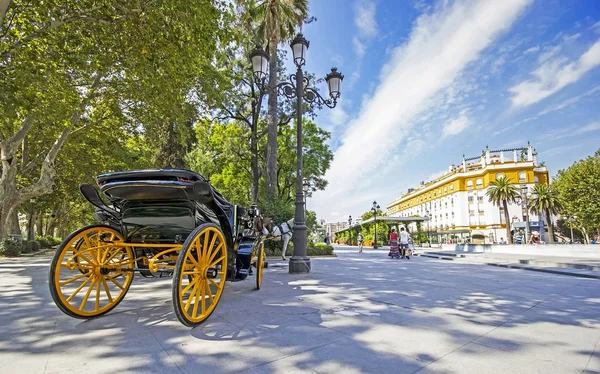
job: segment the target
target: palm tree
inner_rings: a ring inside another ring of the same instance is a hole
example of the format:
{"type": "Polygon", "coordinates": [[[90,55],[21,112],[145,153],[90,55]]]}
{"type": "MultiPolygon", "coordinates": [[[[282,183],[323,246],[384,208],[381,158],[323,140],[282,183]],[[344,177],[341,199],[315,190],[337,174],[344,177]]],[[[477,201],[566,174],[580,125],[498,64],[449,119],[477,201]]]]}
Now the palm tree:
{"type": "Polygon", "coordinates": [[[502,206],[504,210],[505,221],[506,225],[506,235],[508,240],[512,245],[513,239],[510,228],[510,217],[508,211],[508,203],[515,203],[520,194],[518,189],[515,185],[510,183],[510,178],[502,177],[490,182],[491,186],[486,193],[490,202],[497,206],[502,206]]]}
{"type": "Polygon", "coordinates": [[[270,198],[274,197],[277,184],[277,127],[278,123],[277,112],[278,107],[276,86],[278,75],[278,44],[291,39],[294,35],[297,26],[301,26],[308,14],[308,0],[262,0],[255,3],[253,14],[258,25],[258,37],[268,41],[267,49],[270,56],[269,65],[269,81],[268,85],[270,88],[268,102],[268,123],[267,146],[267,196],[270,198]]]}
{"type": "Polygon", "coordinates": [[[534,185],[533,196],[528,204],[528,209],[533,213],[537,215],[544,216],[547,222],[549,229],[549,243],[554,243],[554,229],[551,217],[552,214],[557,215],[563,208],[559,198],[558,192],[547,185],[539,184],[535,186],[534,185]]]}

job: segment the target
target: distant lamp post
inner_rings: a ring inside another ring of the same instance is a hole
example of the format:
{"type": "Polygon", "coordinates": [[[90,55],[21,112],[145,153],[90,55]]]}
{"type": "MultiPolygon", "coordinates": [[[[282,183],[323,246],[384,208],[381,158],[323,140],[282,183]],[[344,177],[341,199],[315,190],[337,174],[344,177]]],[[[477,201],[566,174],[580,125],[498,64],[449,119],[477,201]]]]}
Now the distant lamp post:
{"type": "Polygon", "coordinates": [[[380,207],[377,203],[378,202],[374,201],[372,206],[371,210],[374,216],[374,222],[375,226],[374,235],[374,243],[373,248],[376,249],[378,248],[377,241],[377,212],[380,207]]]}
{"type": "Polygon", "coordinates": [[[571,215],[567,217],[567,219],[570,224],[570,228],[571,244],[574,244],[573,226],[573,222],[578,219],[577,215],[571,215]]]}
{"type": "Polygon", "coordinates": [[[306,53],[310,43],[299,33],[291,43],[294,64],[298,67],[296,73],[289,76],[287,81],[280,82],[274,87],[267,87],[265,81],[268,74],[269,55],[259,46],[251,53],[250,58],[253,68],[254,77],[261,90],[273,90],[289,99],[296,99],[297,145],[297,153],[296,193],[293,242],[294,246],[294,252],[289,264],[289,273],[309,273],[311,269],[310,259],[306,256],[307,232],[303,195],[303,169],[302,104],[303,98],[310,105],[323,105],[334,109],[341,94],[341,84],[344,76],[333,67],[330,72],[325,78],[329,91],[329,99],[324,98],[313,88],[308,86],[310,82],[304,75],[302,68],[306,62],[306,53]]]}
{"type": "Polygon", "coordinates": [[[349,234],[351,245],[352,243],[352,229],[351,231],[352,223],[352,217],[353,216],[349,215],[348,223],[349,227],[349,234]]]}
{"type": "Polygon", "coordinates": [[[431,218],[430,213],[427,209],[426,211],[427,225],[427,231],[428,241],[429,247],[431,247],[430,230],[430,224],[429,222],[431,218]]]}

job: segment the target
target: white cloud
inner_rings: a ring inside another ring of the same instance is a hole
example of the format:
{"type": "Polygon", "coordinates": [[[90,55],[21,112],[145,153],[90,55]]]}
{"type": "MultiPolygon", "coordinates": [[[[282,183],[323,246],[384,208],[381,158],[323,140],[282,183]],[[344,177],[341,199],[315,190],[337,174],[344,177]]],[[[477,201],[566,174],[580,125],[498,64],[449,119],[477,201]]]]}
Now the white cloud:
{"type": "Polygon", "coordinates": [[[580,95],[567,99],[560,103],[555,105],[550,106],[543,110],[538,114],[539,116],[564,109],[565,108],[574,104],[584,97],[588,96],[600,91],[600,86],[596,86],[596,87],[580,95]]]}
{"type": "Polygon", "coordinates": [[[467,117],[467,116],[461,113],[461,116],[450,121],[444,124],[442,137],[446,138],[445,137],[457,135],[466,129],[471,125],[471,121],[467,117]]]}
{"type": "Polygon", "coordinates": [[[524,107],[535,103],[559,91],[564,87],[577,81],[587,72],[600,64],[600,40],[589,48],[577,61],[571,62],[565,57],[558,57],[552,58],[540,65],[533,73],[534,79],[529,80],[518,84],[508,90],[513,93],[512,102],[513,107],[524,107]]]}
{"type": "Polygon", "coordinates": [[[596,122],[592,122],[581,128],[576,131],[577,134],[587,133],[588,132],[599,131],[600,129],[600,121],[594,121],[596,122]]]}
{"type": "Polygon", "coordinates": [[[366,49],[365,45],[356,37],[354,37],[353,40],[353,45],[355,54],[360,58],[361,58],[364,56],[366,49]]]}
{"type": "Polygon", "coordinates": [[[376,6],[374,1],[370,0],[359,0],[355,5],[354,9],[355,15],[354,20],[355,24],[358,28],[362,37],[366,38],[370,38],[374,37],[377,33],[377,23],[375,18],[375,14],[376,6]]]}
{"type": "MultiPolygon", "coordinates": [[[[441,6],[435,12],[421,15],[415,22],[408,41],[394,50],[382,72],[379,84],[371,98],[365,103],[357,117],[350,122],[349,127],[342,139],[342,144],[336,151],[332,165],[326,176],[330,184],[326,191],[314,194],[313,203],[323,215],[335,210],[345,209],[348,214],[358,214],[364,210],[356,204],[365,197],[365,190],[369,190],[370,199],[378,186],[392,184],[397,192],[401,182],[398,178],[400,171],[394,173],[395,181],[379,173],[380,168],[393,154],[406,147],[409,137],[413,137],[411,144],[425,144],[421,128],[413,129],[415,118],[430,108],[434,98],[451,85],[468,65],[479,57],[480,53],[492,44],[499,34],[507,30],[532,0],[512,0],[475,2],[467,0],[457,0],[441,6]]],[[[382,206],[390,201],[381,201],[382,206]]]]}
{"type": "Polygon", "coordinates": [[[534,53],[540,50],[541,48],[541,47],[537,45],[532,47],[531,47],[524,51],[523,53],[526,54],[534,53]]]}

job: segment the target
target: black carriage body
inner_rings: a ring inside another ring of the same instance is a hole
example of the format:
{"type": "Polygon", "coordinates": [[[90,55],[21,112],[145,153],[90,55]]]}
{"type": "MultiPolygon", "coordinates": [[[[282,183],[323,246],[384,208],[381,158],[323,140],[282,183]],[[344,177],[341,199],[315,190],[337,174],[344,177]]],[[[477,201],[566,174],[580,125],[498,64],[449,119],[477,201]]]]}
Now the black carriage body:
{"type": "Polygon", "coordinates": [[[230,259],[228,277],[232,279],[240,279],[240,262],[243,268],[249,268],[251,252],[246,254],[249,243],[254,243],[255,238],[243,238],[241,233],[247,221],[246,209],[229,203],[205,178],[194,172],[177,169],[167,170],[147,170],[116,172],[99,175],[96,179],[101,192],[106,196],[114,208],[108,207],[97,194],[96,190],[88,185],[81,185],[81,191],[85,198],[98,208],[96,212],[97,219],[118,227],[127,242],[159,244],[174,243],[181,244],[196,227],[207,222],[218,224],[224,235],[230,259]],[[240,244],[243,250],[238,254],[236,250],[240,244]]]}

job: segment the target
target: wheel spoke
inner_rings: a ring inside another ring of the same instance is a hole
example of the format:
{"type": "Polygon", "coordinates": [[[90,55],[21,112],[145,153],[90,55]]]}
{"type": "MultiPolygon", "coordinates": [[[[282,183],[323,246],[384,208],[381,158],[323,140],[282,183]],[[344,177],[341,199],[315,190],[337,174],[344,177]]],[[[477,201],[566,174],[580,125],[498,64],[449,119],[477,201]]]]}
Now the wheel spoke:
{"type": "Polygon", "coordinates": [[[97,311],[99,310],[100,300],[100,295],[101,283],[100,278],[99,278],[96,283],[96,292],[95,305],[95,309],[93,310],[97,311]]]}
{"type": "Polygon", "coordinates": [[[88,289],[88,290],[81,303],[79,309],[81,312],[84,309],[90,295],[97,281],[96,277],[95,279],[94,277],[91,285],[88,289]]]}
{"type": "Polygon", "coordinates": [[[181,295],[184,296],[189,290],[192,287],[197,283],[200,278],[201,277],[196,277],[181,291],[181,295]]]}
{"type": "Polygon", "coordinates": [[[83,282],[74,292],[66,301],[69,302],[74,298],[83,287],[91,280],[92,280],[92,277],[88,277],[88,279],[83,282]]]}
{"type": "MultiPolygon", "coordinates": [[[[207,281],[206,288],[207,292],[207,296],[209,297],[211,304],[211,306],[214,302],[214,297],[211,291],[210,286],[207,281]]],[[[209,280],[211,280],[210,278],[209,280]]]]}
{"type": "Polygon", "coordinates": [[[60,282],[59,285],[62,286],[69,284],[84,277],[88,277],[91,275],[88,273],[84,273],[69,279],[65,281],[60,282]]]}
{"type": "Polygon", "coordinates": [[[222,286],[217,283],[212,279],[209,278],[208,280],[214,285],[215,285],[216,288],[217,286],[217,293],[218,291],[218,290],[222,289],[222,286]]]}
{"type": "Polygon", "coordinates": [[[187,313],[191,304],[191,302],[197,291],[198,285],[198,283],[196,283],[193,288],[191,293],[188,299],[184,308],[186,313],[187,313]]]}
{"type": "Polygon", "coordinates": [[[208,287],[208,285],[205,279],[204,278],[201,282],[201,309],[202,315],[204,315],[206,310],[206,306],[205,303],[206,299],[205,290],[205,286],[208,287]]]}
{"type": "MultiPolygon", "coordinates": [[[[196,237],[194,240],[194,245],[196,249],[197,260],[197,264],[200,265],[202,264],[202,246],[200,243],[199,237],[196,237]]],[[[208,233],[204,235],[207,236],[208,234],[208,233]]]]}
{"type": "Polygon", "coordinates": [[[211,262],[216,255],[218,254],[221,249],[223,245],[223,243],[220,243],[218,247],[217,247],[208,260],[207,263],[211,263],[211,262]]]}
{"type": "Polygon", "coordinates": [[[213,237],[205,257],[208,260],[204,263],[207,264],[208,264],[219,250],[220,246],[218,248],[214,249],[215,243],[218,237],[216,234],[212,236],[213,237]],[[213,249],[214,251],[216,253],[213,253],[213,249]],[[209,255],[210,253],[210,257],[209,255]]]}
{"type": "Polygon", "coordinates": [[[113,277],[112,277],[109,275],[104,276],[111,281],[118,287],[123,291],[125,290],[124,286],[123,286],[117,282],[114,278],[117,276],[123,274],[121,273],[120,273],[113,277]]]}
{"type": "Polygon", "coordinates": [[[199,283],[199,286],[197,290],[195,295],[194,306],[192,312],[192,317],[196,317],[197,315],[198,308],[199,304],[199,300],[200,292],[203,287],[203,283],[201,280],[199,283]]]}
{"type": "Polygon", "coordinates": [[[194,265],[194,267],[199,267],[199,265],[197,261],[192,254],[190,249],[190,251],[186,254],[186,263],[189,258],[194,265]]]}
{"type": "Polygon", "coordinates": [[[216,260],[215,260],[211,263],[208,265],[208,268],[210,268],[214,266],[225,258],[225,256],[222,256],[220,257],[216,260]]]}
{"type": "Polygon", "coordinates": [[[102,281],[103,285],[104,288],[110,303],[113,303],[114,301],[112,297],[107,283],[105,277],[102,277],[102,281]]]}

